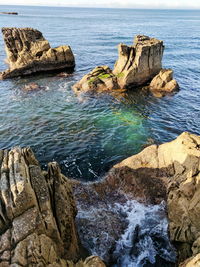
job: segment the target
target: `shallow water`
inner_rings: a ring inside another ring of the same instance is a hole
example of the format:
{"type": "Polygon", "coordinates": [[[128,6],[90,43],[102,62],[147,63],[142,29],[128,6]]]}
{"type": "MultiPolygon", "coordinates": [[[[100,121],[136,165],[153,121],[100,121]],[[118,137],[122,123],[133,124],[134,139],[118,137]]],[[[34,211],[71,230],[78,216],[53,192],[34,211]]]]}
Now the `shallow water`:
{"type": "MultiPolygon", "coordinates": [[[[145,144],[154,142],[159,143],[171,140],[185,130],[198,134],[200,133],[200,110],[199,106],[200,92],[200,52],[199,48],[200,38],[200,11],[188,11],[97,9],[56,8],[38,7],[0,7],[4,11],[13,10],[19,12],[19,16],[0,15],[0,27],[7,26],[23,27],[28,26],[41,30],[53,47],[62,44],[70,44],[76,56],[77,67],[75,73],[67,78],[56,78],[49,75],[37,76],[0,82],[1,93],[0,98],[0,148],[9,148],[16,145],[31,146],[44,167],[48,161],[55,160],[59,162],[64,173],[69,176],[84,180],[95,180],[102,175],[115,163],[141,150],[145,144]],[[127,99],[117,99],[107,96],[101,98],[97,97],[78,99],[71,90],[71,85],[85,73],[97,65],[106,64],[112,67],[117,57],[117,43],[122,42],[130,44],[135,34],[145,34],[162,39],[166,46],[164,57],[164,66],[174,68],[175,77],[181,85],[181,91],[176,95],[158,99],[140,92],[132,92],[127,99]],[[45,86],[47,90],[31,93],[23,92],[22,87],[31,80],[45,86]]],[[[5,69],[4,59],[5,55],[2,37],[0,37],[0,70],[5,69]]]]}

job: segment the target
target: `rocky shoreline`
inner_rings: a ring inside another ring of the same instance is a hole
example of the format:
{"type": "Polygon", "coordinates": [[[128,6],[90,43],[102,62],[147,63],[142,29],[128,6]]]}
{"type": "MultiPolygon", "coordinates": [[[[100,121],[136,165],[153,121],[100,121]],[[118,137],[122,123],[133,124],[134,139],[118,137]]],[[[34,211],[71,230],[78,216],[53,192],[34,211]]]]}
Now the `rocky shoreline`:
{"type": "Polygon", "coordinates": [[[1,205],[0,224],[1,233],[0,238],[0,258],[1,266],[49,266],[96,266],[102,267],[106,265],[98,258],[93,256],[74,265],[71,261],[75,262],[85,258],[88,254],[87,249],[80,244],[85,242],[79,238],[77,231],[81,224],[79,219],[75,224],[75,218],[77,214],[77,206],[85,213],[99,205],[102,217],[100,221],[93,224],[87,216],[83,223],[84,229],[91,228],[90,233],[97,231],[108,233],[108,239],[99,236],[100,240],[96,240],[108,253],[104,259],[108,264],[117,239],[124,230],[124,225],[121,219],[117,217],[108,209],[112,202],[125,202],[125,197],[131,200],[135,200],[145,205],[158,204],[165,200],[167,204],[167,213],[169,221],[169,231],[170,239],[177,251],[177,262],[182,266],[190,266],[187,259],[192,257],[191,262],[199,258],[199,238],[200,234],[199,213],[200,193],[199,195],[200,137],[187,133],[183,133],[174,141],[160,145],[151,145],[138,154],[128,158],[112,168],[102,181],[86,184],[66,178],[61,172],[57,163],[48,163],[48,171],[43,171],[30,148],[15,148],[10,151],[0,150],[0,167],[1,171],[0,188],[0,200],[1,205]],[[186,264],[181,263],[186,260],[186,264]],[[112,229],[114,224],[116,228],[112,229]]]}
{"type": "MultiPolygon", "coordinates": [[[[150,208],[166,203],[166,209],[161,209],[158,218],[167,217],[169,221],[169,236],[166,232],[163,240],[159,233],[152,233],[151,241],[155,242],[157,251],[154,263],[160,266],[176,266],[185,267],[196,266],[200,261],[200,225],[199,221],[200,201],[199,183],[200,165],[200,137],[189,133],[185,132],[174,140],[165,144],[149,146],[138,154],[128,158],[112,167],[102,180],[94,183],[85,183],[65,177],[61,172],[59,166],[56,162],[49,163],[47,171],[42,170],[39,163],[30,148],[14,148],[9,151],[0,149],[0,266],[46,266],[95,267],[116,266],[121,257],[117,243],[129,225],[127,215],[117,209],[130,202],[136,206],[150,208]],[[173,255],[173,245],[176,250],[176,259],[171,259],[162,253],[162,248],[161,242],[173,255]],[[95,240],[98,245],[101,256],[91,250],[95,240]]],[[[178,90],[179,86],[177,81],[173,79],[173,70],[162,68],[162,59],[164,48],[162,41],[139,34],[135,39],[135,44],[131,46],[120,44],[118,48],[119,57],[113,70],[106,66],[98,66],[73,86],[75,94],[87,93],[118,92],[145,86],[153,95],[160,97],[178,90]]],[[[74,70],[75,60],[72,50],[69,46],[60,46],[52,49],[40,31],[30,28],[2,28],[6,48],[8,69],[0,74],[1,79],[4,79],[44,72],[64,70],[68,73],[74,70]]],[[[132,246],[128,251],[130,258],[138,255],[138,241],[142,234],[140,227],[137,223],[134,228],[130,229],[132,246]]],[[[35,83],[30,83],[23,89],[27,91],[44,89],[35,83]]],[[[150,264],[148,257],[143,257],[143,266],[150,264]]],[[[151,212],[147,208],[147,215],[151,212]]]]}

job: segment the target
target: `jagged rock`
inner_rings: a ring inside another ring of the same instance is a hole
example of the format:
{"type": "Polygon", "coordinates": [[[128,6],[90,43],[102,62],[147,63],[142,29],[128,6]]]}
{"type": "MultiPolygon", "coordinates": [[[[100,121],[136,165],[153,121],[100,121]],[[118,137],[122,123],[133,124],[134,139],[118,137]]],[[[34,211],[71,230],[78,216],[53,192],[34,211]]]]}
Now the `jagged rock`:
{"type": "Polygon", "coordinates": [[[118,82],[121,88],[126,88],[130,87],[143,85],[150,80],[159,72],[162,67],[162,58],[164,50],[163,42],[154,38],[152,38],[143,35],[139,35],[135,37],[134,46],[129,46],[122,44],[119,45],[118,48],[119,57],[115,65],[113,72],[118,78],[118,82]]]}
{"type": "Polygon", "coordinates": [[[33,73],[49,71],[60,70],[65,70],[72,71],[75,66],[75,61],[74,56],[70,47],[66,45],[55,48],[51,48],[49,42],[45,39],[40,31],[30,28],[2,28],[3,37],[4,37],[5,46],[7,57],[7,62],[9,65],[9,69],[1,73],[0,74],[0,78],[3,79],[26,75],[33,74],[33,73]]]}
{"type": "Polygon", "coordinates": [[[178,257],[181,262],[192,255],[192,249],[196,253],[200,253],[199,247],[200,227],[200,188],[199,184],[200,176],[200,137],[187,133],[183,133],[175,140],[169,143],[163,144],[159,146],[153,145],[144,149],[142,152],[129,158],[114,166],[109,173],[106,182],[111,187],[119,188],[127,193],[146,200],[156,202],[161,200],[166,193],[167,195],[167,201],[170,238],[178,250],[178,257]],[[167,190],[164,188],[167,184],[167,190]]]}
{"type": "Polygon", "coordinates": [[[179,86],[176,80],[173,79],[173,70],[169,69],[162,69],[159,73],[159,74],[154,77],[150,84],[150,91],[156,96],[162,96],[168,94],[166,93],[171,93],[179,89],[179,86]]]}
{"type": "Polygon", "coordinates": [[[158,74],[162,67],[162,58],[164,49],[163,42],[158,40],[154,38],[150,38],[147,36],[142,35],[138,35],[135,39],[135,44],[131,46],[128,46],[120,43],[118,49],[119,53],[119,57],[116,63],[113,71],[106,66],[101,66],[96,68],[88,74],[87,74],[78,82],[73,86],[74,91],[77,93],[92,91],[99,92],[111,90],[132,88],[144,85],[149,81],[156,75],[158,74]]]}
{"type": "Polygon", "coordinates": [[[61,175],[59,167],[56,163],[49,163],[48,168],[48,173],[44,176],[38,163],[30,149],[26,149],[15,148],[9,152],[5,150],[0,152],[0,225],[0,258],[1,266],[51,266],[64,266],[65,260],[77,260],[80,256],[80,246],[78,237],[75,226],[75,218],[77,211],[69,182],[61,175]]]}
{"type": "Polygon", "coordinates": [[[199,247],[200,227],[200,188],[199,184],[200,176],[200,137],[187,133],[183,133],[175,141],[157,146],[153,145],[145,149],[140,153],[125,160],[118,164],[111,170],[107,181],[110,185],[115,184],[129,194],[133,194],[138,197],[146,198],[152,194],[152,198],[156,200],[164,196],[164,185],[167,184],[167,201],[169,224],[170,239],[175,245],[178,250],[178,260],[179,262],[184,260],[192,255],[192,251],[196,253],[200,253],[199,247]],[[158,179],[157,187],[149,184],[153,182],[152,178],[164,179],[165,183],[160,183],[158,179]],[[135,178],[135,173],[137,172],[138,179],[135,178]]]}

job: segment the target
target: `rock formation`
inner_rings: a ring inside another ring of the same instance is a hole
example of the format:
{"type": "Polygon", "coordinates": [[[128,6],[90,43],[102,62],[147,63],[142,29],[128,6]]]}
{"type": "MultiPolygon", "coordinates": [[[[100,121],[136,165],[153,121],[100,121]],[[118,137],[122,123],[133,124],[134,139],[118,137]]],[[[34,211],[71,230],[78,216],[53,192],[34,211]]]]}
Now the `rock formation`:
{"type": "Polygon", "coordinates": [[[78,260],[82,253],[80,244],[75,225],[75,218],[77,211],[71,188],[69,182],[60,172],[59,166],[55,162],[48,165],[48,172],[42,172],[38,162],[35,158],[33,153],[30,149],[26,149],[15,148],[9,152],[5,150],[0,150],[0,266],[4,267],[9,266],[52,266],[62,267],[67,266],[88,267],[97,266],[101,267],[106,266],[96,257],[90,258],[75,264],[69,260],[78,260]]]}
{"type": "MultiPolygon", "coordinates": [[[[187,133],[183,133],[178,138],[171,142],[160,145],[151,145],[138,154],[128,158],[114,166],[102,181],[86,185],[79,183],[73,185],[75,196],[79,204],[85,202],[86,210],[89,207],[97,207],[100,202],[105,204],[104,210],[106,210],[106,206],[112,205],[112,201],[117,201],[123,203],[123,196],[125,195],[130,199],[135,199],[146,204],[158,204],[163,200],[167,200],[167,206],[169,222],[169,228],[170,238],[172,242],[177,249],[178,255],[178,262],[182,262],[193,255],[195,261],[198,257],[197,254],[200,253],[200,188],[199,184],[200,174],[200,137],[187,133]]],[[[117,231],[121,233],[120,222],[115,215],[111,215],[118,227],[117,231]]],[[[111,233],[109,236],[115,235],[110,228],[109,224],[106,224],[104,231],[111,233]]],[[[91,223],[85,220],[84,224],[91,228],[91,223]]],[[[107,209],[107,215],[110,210],[107,209]]],[[[111,243],[108,244],[112,247],[111,243]]]]}
{"type": "MultiPolygon", "coordinates": [[[[78,94],[84,92],[95,92],[100,93],[104,91],[113,91],[123,89],[132,89],[136,87],[147,85],[162,69],[162,58],[164,49],[163,42],[154,38],[150,38],[147,36],[141,35],[135,36],[135,44],[131,46],[128,46],[124,44],[119,44],[118,48],[119,56],[113,71],[107,66],[101,66],[97,67],[88,74],[87,74],[78,82],[73,86],[74,91],[78,94]]],[[[169,91],[172,86],[172,81],[171,84],[166,85],[166,90],[169,91]]],[[[161,88],[165,91],[165,86],[161,88]]]]}
{"type": "Polygon", "coordinates": [[[122,44],[119,45],[118,48],[119,57],[115,65],[113,72],[118,77],[118,82],[121,88],[126,88],[130,87],[143,85],[150,80],[161,70],[162,66],[162,58],[164,50],[163,42],[154,38],[150,38],[147,36],[141,35],[136,36],[134,41],[135,45],[129,46],[122,44]]]}
{"type": "Polygon", "coordinates": [[[176,80],[173,79],[173,71],[170,69],[162,69],[159,73],[159,74],[155,76],[151,82],[149,87],[151,92],[156,96],[162,96],[168,94],[166,93],[171,93],[179,89],[179,86],[176,80]]]}
{"type": "Polygon", "coordinates": [[[75,225],[75,217],[77,213],[77,206],[84,216],[78,216],[76,220],[78,229],[87,239],[81,239],[83,246],[93,242],[98,242],[99,249],[104,252],[103,256],[110,265],[112,261],[112,256],[117,240],[127,226],[126,218],[115,211],[115,203],[124,203],[130,198],[146,204],[157,204],[164,200],[167,200],[167,209],[169,221],[169,230],[170,238],[177,250],[177,259],[181,267],[199,266],[200,258],[200,188],[199,184],[200,176],[200,137],[186,132],[173,141],[160,145],[151,145],[138,154],[128,158],[115,165],[100,182],[86,184],[68,179],[61,174],[57,163],[49,163],[47,172],[42,171],[31,150],[16,148],[9,152],[5,150],[0,152],[0,266],[39,266],[106,267],[99,257],[89,257],[85,261],[73,262],[79,260],[82,255],[88,254],[81,246],[75,225]],[[93,214],[94,220],[90,221],[89,213],[93,214]],[[91,231],[94,233],[94,241],[92,241],[91,231]],[[91,235],[86,237],[88,230],[91,235]],[[77,203],[76,208],[75,199],[77,203]]]}
{"type": "Polygon", "coordinates": [[[116,183],[116,178],[120,186],[127,189],[126,191],[131,193],[135,191],[135,195],[140,197],[141,191],[147,197],[149,194],[145,193],[152,189],[152,195],[156,200],[160,194],[162,197],[164,189],[162,183],[151,187],[150,189],[143,184],[138,187],[143,176],[146,183],[151,183],[147,179],[158,178],[164,180],[167,186],[167,201],[169,224],[170,239],[178,250],[178,261],[180,262],[191,256],[200,253],[200,188],[199,184],[200,174],[200,137],[188,133],[184,133],[175,140],[169,143],[163,144],[159,146],[153,145],[145,149],[140,153],[127,159],[116,165],[114,167],[111,171],[111,176],[107,178],[109,183],[112,184],[110,180],[116,183]],[[138,173],[139,181],[135,179],[135,170],[138,173]],[[161,190],[158,190],[159,185],[161,190]]]}
{"type": "Polygon", "coordinates": [[[118,183],[117,187],[127,188],[126,191],[139,197],[142,196],[142,199],[147,199],[150,191],[155,200],[159,199],[159,193],[162,198],[164,195],[164,184],[158,181],[158,184],[154,183],[152,179],[158,178],[164,181],[167,186],[167,201],[169,224],[170,239],[176,247],[178,251],[178,260],[180,262],[191,256],[200,253],[200,188],[199,184],[200,174],[200,137],[188,133],[184,133],[175,140],[171,142],[163,144],[159,146],[153,145],[145,149],[140,153],[127,159],[116,165],[111,170],[107,180],[108,184],[118,183]],[[135,173],[136,171],[139,179],[135,179],[135,173]],[[145,183],[150,185],[145,187],[145,183]],[[140,183],[143,177],[143,181],[140,183]]]}
{"type": "Polygon", "coordinates": [[[40,31],[30,28],[2,28],[3,35],[7,57],[7,62],[9,65],[9,69],[1,73],[0,74],[0,78],[3,79],[26,75],[33,74],[33,73],[51,71],[65,70],[72,71],[75,66],[75,61],[74,56],[70,47],[65,45],[55,48],[51,48],[49,42],[45,39],[40,31]]]}

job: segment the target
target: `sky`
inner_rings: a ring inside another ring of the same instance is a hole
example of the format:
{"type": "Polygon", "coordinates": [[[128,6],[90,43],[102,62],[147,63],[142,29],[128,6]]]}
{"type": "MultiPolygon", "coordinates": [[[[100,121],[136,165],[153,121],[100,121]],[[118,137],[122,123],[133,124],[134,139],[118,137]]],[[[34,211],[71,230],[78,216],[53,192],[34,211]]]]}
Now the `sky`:
{"type": "Polygon", "coordinates": [[[36,5],[57,6],[90,7],[103,7],[126,8],[172,8],[189,9],[189,8],[196,9],[194,8],[200,9],[200,0],[169,0],[165,1],[161,0],[0,0],[0,5],[36,5]]]}

